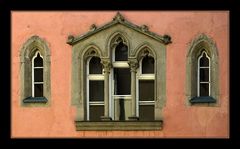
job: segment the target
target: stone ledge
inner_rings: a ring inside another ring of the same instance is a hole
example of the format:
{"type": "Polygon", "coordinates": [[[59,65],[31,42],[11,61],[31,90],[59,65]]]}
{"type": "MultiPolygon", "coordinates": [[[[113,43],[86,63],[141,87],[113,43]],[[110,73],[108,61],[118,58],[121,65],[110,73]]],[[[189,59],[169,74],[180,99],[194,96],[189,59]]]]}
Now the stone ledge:
{"type": "Polygon", "coordinates": [[[23,103],[47,103],[48,100],[44,97],[29,97],[25,99],[24,98],[23,103]]]}
{"type": "Polygon", "coordinates": [[[87,121],[75,121],[76,130],[78,131],[85,130],[90,130],[94,131],[99,130],[133,130],[162,130],[163,122],[162,120],[158,120],[156,121],[99,121],[95,122],[87,121]]]}
{"type": "Polygon", "coordinates": [[[195,103],[216,103],[216,99],[212,98],[214,97],[208,96],[201,96],[199,97],[195,97],[190,100],[190,101],[192,104],[195,103]]]}

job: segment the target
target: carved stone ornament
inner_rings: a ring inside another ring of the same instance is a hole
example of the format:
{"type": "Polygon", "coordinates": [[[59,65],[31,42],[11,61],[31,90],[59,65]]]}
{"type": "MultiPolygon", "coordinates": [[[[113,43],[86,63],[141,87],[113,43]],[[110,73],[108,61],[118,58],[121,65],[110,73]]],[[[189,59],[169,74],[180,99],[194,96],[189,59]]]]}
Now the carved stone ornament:
{"type": "Polygon", "coordinates": [[[116,36],[112,43],[111,43],[110,47],[113,48],[118,45],[118,44],[122,42],[123,44],[127,45],[125,40],[119,36],[116,36]]]}
{"type": "Polygon", "coordinates": [[[73,42],[74,38],[74,36],[73,35],[69,35],[68,38],[67,44],[68,43],[69,43],[73,42]]]}
{"type": "Polygon", "coordinates": [[[111,68],[112,66],[109,59],[103,59],[102,58],[101,63],[103,66],[103,72],[106,73],[110,73],[111,68]]]}
{"type": "Polygon", "coordinates": [[[171,43],[171,37],[168,35],[164,35],[163,38],[166,44],[167,42],[167,44],[170,43],[171,43]]]}
{"type": "Polygon", "coordinates": [[[142,25],[141,28],[141,30],[145,32],[149,30],[148,26],[146,25],[142,25]]]}
{"type": "Polygon", "coordinates": [[[113,21],[124,21],[125,20],[123,16],[122,16],[118,11],[116,15],[113,19],[113,21]]]}
{"type": "Polygon", "coordinates": [[[94,24],[93,23],[90,27],[90,31],[93,31],[97,29],[97,26],[94,24]]]}
{"type": "Polygon", "coordinates": [[[130,67],[130,71],[132,71],[136,72],[136,69],[139,67],[138,62],[136,59],[129,59],[129,62],[128,63],[130,67]]]}

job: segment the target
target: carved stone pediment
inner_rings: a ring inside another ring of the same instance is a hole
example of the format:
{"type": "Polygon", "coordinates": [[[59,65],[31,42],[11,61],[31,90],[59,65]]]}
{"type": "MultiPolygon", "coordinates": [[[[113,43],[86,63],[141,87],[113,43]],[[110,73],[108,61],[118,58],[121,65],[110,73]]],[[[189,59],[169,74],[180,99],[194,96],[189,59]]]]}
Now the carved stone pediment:
{"type": "Polygon", "coordinates": [[[166,36],[159,35],[150,31],[149,32],[149,28],[147,25],[143,25],[139,26],[132,23],[126,20],[123,16],[123,15],[118,12],[117,13],[113,18],[112,21],[100,27],[96,27],[96,25],[94,24],[90,26],[90,31],[85,34],[75,37],[71,36],[68,39],[67,43],[71,45],[73,45],[79,42],[80,41],[90,37],[104,30],[106,30],[117,25],[117,24],[121,24],[123,26],[136,32],[138,32],[147,36],[151,38],[161,42],[162,43],[167,45],[167,44],[171,43],[171,38],[172,37],[164,35],[166,36]]]}

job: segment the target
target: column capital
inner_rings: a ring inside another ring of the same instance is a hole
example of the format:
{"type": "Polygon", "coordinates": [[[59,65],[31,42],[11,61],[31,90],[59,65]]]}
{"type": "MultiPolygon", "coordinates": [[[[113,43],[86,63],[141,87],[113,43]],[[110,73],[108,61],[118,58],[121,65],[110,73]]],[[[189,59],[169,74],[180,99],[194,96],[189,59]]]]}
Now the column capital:
{"type": "Polygon", "coordinates": [[[133,58],[135,59],[132,58],[130,59],[128,59],[128,63],[130,67],[130,71],[132,72],[136,72],[136,70],[139,66],[137,59],[133,58]]]}
{"type": "Polygon", "coordinates": [[[106,73],[110,73],[110,70],[112,67],[110,60],[111,59],[101,59],[101,63],[103,66],[103,72],[106,73]]]}

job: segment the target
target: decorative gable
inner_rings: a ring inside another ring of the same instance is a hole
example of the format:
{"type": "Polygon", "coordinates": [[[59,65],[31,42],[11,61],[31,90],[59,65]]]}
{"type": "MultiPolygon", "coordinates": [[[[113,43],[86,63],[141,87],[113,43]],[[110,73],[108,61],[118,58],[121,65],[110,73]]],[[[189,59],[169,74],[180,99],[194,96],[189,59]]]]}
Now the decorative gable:
{"type": "Polygon", "coordinates": [[[67,44],[74,45],[81,41],[97,34],[98,33],[104,32],[106,30],[115,26],[120,25],[133,31],[138,32],[151,38],[161,42],[166,45],[170,43],[171,43],[171,37],[167,35],[161,36],[162,35],[158,35],[150,31],[149,30],[148,26],[144,25],[140,26],[138,26],[128,21],[118,12],[114,18],[113,17],[112,21],[100,27],[98,27],[94,24],[91,25],[90,30],[90,31],[85,34],[81,35],[77,37],[71,36],[73,35],[68,36],[67,44]]]}

